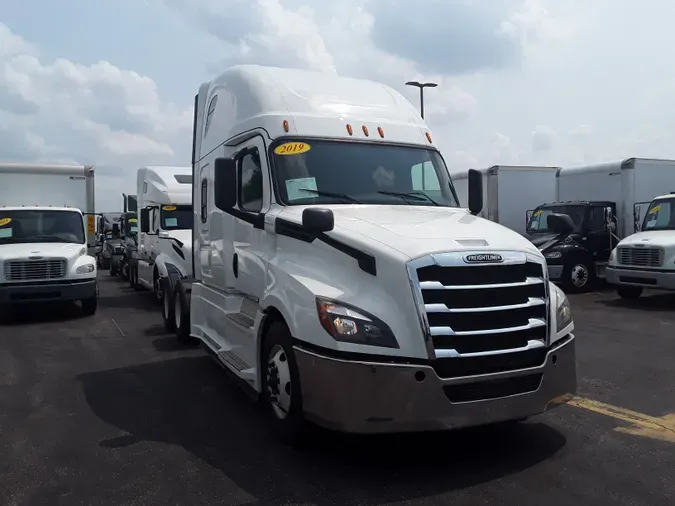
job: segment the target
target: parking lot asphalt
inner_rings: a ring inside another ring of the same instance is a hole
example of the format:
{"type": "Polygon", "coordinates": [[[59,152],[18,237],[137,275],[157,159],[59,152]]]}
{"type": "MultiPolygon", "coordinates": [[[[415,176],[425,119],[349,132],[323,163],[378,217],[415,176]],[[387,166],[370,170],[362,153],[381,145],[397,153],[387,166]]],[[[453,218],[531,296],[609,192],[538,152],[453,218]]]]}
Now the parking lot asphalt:
{"type": "Polygon", "coordinates": [[[307,448],[296,450],[277,442],[261,412],[199,348],[182,348],[162,329],[160,312],[148,293],[134,293],[124,282],[101,275],[101,302],[97,315],[83,319],[74,305],[27,308],[0,326],[0,505],[191,505],[481,505],[675,505],[675,295],[650,295],[628,304],[609,291],[571,296],[577,331],[579,398],[569,404],[511,428],[482,428],[439,434],[358,437],[318,431],[307,448]]]}

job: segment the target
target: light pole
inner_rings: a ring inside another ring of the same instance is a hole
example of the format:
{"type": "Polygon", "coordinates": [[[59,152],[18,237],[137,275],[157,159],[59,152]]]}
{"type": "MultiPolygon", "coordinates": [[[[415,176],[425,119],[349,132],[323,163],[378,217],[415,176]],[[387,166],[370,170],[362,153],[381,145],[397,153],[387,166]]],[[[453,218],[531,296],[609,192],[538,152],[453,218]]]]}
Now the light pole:
{"type": "Polygon", "coordinates": [[[434,88],[438,86],[438,83],[428,82],[409,81],[404,84],[409,86],[413,86],[419,88],[420,92],[420,99],[421,117],[424,118],[424,88],[434,88]]]}

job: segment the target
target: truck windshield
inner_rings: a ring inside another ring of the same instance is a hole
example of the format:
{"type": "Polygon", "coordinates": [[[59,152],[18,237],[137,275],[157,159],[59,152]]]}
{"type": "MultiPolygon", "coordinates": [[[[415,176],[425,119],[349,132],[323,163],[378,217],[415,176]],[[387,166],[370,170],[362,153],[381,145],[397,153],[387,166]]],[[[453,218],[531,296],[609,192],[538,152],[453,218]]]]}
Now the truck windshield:
{"type": "Polygon", "coordinates": [[[192,229],[193,219],[192,206],[181,205],[177,206],[173,205],[166,205],[161,207],[160,212],[161,228],[164,230],[183,230],[192,229]]]}
{"type": "Polygon", "coordinates": [[[84,244],[85,240],[84,225],[82,216],[79,212],[59,210],[9,210],[0,212],[0,244],[51,242],[58,242],[84,244]]]}
{"type": "Polygon", "coordinates": [[[643,231],[650,230],[675,230],[675,199],[659,199],[651,202],[645,216],[641,230],[643,231]]]}
{"type": "Polygon", "coordinates": [[[430,149],[374,143],[365,143],[318,140],[294,140],[277,145],[273,152],[273,165],[280,201],[287,205],[330,204],[375,204],[459,207],[445,163],[437,151],[430,149]]]}
{"type": "Polygon", "coordinates": [[[542,233],[554,233],[548,229],[547,219],[550,214],[567,214],[572,220],[576,230],[581,228],[584,217],[585,207],[581,205],[556,205],[554,206],[543,206],[536,209],[531,217],[526,229],[527,233],[533,234],[542,233]]]}

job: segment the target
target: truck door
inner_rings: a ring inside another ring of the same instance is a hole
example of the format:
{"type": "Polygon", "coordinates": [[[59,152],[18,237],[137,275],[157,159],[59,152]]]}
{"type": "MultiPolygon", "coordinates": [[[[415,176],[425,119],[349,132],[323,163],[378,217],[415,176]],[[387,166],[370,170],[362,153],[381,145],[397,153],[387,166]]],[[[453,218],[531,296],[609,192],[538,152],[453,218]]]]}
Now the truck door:
{"type": "Polygon", "coordinates": [[[264,294],[268,259],[266,248],[266,233],[264,228],[263,215],[270,208],[270,183],[265,143],[262,137],[254,137],[237,148],[241,154],[237,161],[238,208],[242,216],[234,219],[234,253],[232,267],[235,278],[235,290],[241,298],[240,312],[236,316],[237,325],[232,330],[233,339],[237,339],[240,357],[249,364],[255,364],[257,344],[253,324],[259,307],[258,303],[264,294]]]}
{"type": "Polygon", "coordinates": [[[587,209],[585,245],[583,246],[591,252],[594,261],[599,262],[603,262],[607,261],[615,243],[609,230],[607,229],[605,217],[605,207],[593,205],[587,209]]]}

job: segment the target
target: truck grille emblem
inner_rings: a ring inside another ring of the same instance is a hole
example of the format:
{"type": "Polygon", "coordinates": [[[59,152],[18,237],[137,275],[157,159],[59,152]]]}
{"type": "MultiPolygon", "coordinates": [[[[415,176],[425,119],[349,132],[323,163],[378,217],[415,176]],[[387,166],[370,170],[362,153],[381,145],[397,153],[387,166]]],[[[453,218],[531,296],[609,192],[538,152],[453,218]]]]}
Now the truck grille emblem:
{"type": "Polygon", "coordinates": [[[463,258],[466,263],[503,263],[503,257],[499,254],[489,253],[483,254],[473,254],[467,255],[463,258]]]}

